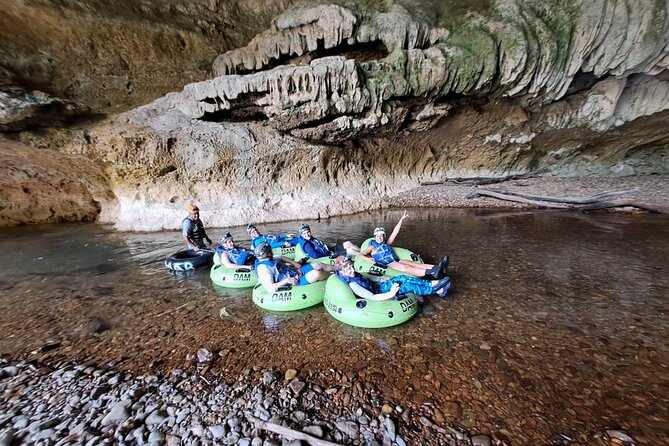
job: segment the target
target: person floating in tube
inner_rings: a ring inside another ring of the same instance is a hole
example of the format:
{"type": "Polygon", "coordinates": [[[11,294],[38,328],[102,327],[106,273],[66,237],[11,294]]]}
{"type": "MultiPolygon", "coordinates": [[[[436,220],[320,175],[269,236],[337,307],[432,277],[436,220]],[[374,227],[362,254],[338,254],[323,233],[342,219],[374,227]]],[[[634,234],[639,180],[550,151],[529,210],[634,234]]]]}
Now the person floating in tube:
{"type": "Polygon", "coordinates": [[[371,263],[377,263],[383,266],[418,277],[423,277],[427,279],[441,279],[447,276],[448,262],[448,256],[446,256],[436,265],[419,263],[406,259],[400,259],[390,245],[392,244],[398,234],[404,219],[408,217],[406,210],[386,241],[386,233],[384,227],[378,227],[374,229],[374,240],[371,241],[370,245],[361,252],[358,257],[371,263]]]}
{"type": "Polygon", "coordinates": [[[233,237],[230,232],[226,232],[219,241],[219,245],[216,249],[216,255],[219,256],[221,262],[225,267],[233,269],[241,266],[245,266],[252,269],[256,258],[254,254],[251,250],[241,247],[235,245],[233,237]]]}
{"type": "Polygon", "coordinates": [[[314,237],[313,238],[309,224],[302,224],[299,229],[299,233],[298,242],[300,247],[309,258],[319,258],[324,257],[350,255],[354,256],[360,253],[360,248],[349,241],[338,243],[330,248],[323,242],[314,237]]]}
{"type": "Polygon", "coordinates": [[[317,263],[301,265],[294,261],[283,256],[274,256],[271,246],[267,242],[262,242],[255,248],[254,252],[257,259],[255,263],[255,267],[259,282],[265,289],[271,293],[275,292],[281,287],[287,285],[291,286],[298,285],[305,285],[326,279],[330,276],[330,271],[335,271],[333,266],[317,263]]]}
{"type": "Polygon", "coordinates": [[[279,234],[275,235],[269,234],[261,234],[257,228],[252,224],[247,225],[247,232],[251,240],[250,242],[251,248],[255,249],[260,243],[268,243],[272,248],[287,247],[294,246],[298,243],[293,234],[279,234]]]}
{"type": "Polygon", "coordinates": [[[396,298],[396,296],[409,293],[422,296],[435,294],[442,298],[445,297],[451,285],[450,277],[447,276],[439,280],[427,280],[415,277],[401,275],[385,280],[377,278],[371,279],[366,278],[356,272],[352,260],[348,257],[339,257],[337,260],[337,268],[336,275],[348,285],[357,298],[375,301],[382,301],[396,298]]]}
{"type": "Polygon", "coordinates": [[[201,249],[205,249],[212,244],[212,240],[207,235],[203,224],[199,216],[199,208],[193,204],[188,204],[187,206],[188,216],[182,221],[182,236],[188,247],[190,249],[197,251],[201,249]]]}

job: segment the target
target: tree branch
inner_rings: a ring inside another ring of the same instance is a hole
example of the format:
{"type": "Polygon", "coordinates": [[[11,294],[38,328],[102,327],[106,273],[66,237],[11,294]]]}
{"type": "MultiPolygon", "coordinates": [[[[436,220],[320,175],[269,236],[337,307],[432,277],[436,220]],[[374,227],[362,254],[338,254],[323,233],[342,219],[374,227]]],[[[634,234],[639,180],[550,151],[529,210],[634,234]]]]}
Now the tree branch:
{"type": "Polygon", "coordinates": [[[304,441],[313,446],[341,446],[337,443],[323,440],[307,434],[303,432],[291,429],[290,428],[266,421],[264,421],[247,413],[246,418],[255,424],[256,428],[270,431],[278,434],[288,439],[304,441]]]}

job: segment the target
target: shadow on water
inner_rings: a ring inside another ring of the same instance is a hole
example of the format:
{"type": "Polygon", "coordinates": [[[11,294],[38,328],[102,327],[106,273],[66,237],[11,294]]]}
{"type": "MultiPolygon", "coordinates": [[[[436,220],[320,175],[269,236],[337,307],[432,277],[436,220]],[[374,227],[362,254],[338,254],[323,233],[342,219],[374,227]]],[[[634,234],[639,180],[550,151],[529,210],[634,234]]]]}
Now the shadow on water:
{"type": "MultiPolygon", "coordinates": [[[[165,320],[158,333],[176,331],[192,343],[230,334],[236,355],[250,354],[238,361],[265,361],[343,364],[389,381],[391,396],[425,402],[469,401],[471,409],[462,416],[479,422],[480,412],[493,412],[498,423],[507,418],[529,423],[518,414],[547,413],[554,419],[571,418],[574,430],[585,429],[595,417],[601,425],[609,420],[649,437],[668,435],[662,423],[669,418],[669,320],[669,220],[664,216],[549,212],[412,209],[395,243],[419,253],[429,263],[449,254],[454,289],[445,300],[427,296],[416,317],[403,326],[372,331],[348,326],[329,317],[321,307],[288,314],[265,313],[251,304],[250,291],[219,288],[211,283],[208,270],[169,274],[163,264],[165,257],[181,248],[179,232],[141,233],[116,233],[105,227],[76,225],[20,227],[0,232],[2,299],[22,298],[37,290],[62,290],[62,296],[79,296],[77,289],[89,289],[98,300],[119,302],[118,311],[127,311],[139,322],[123,321],[122,330],[141,332],[165,320]],[[203,327],[213,319],[218,333],[208,333],[203,327]],[[487,409],[472,409],[482,401],[487,409]]],[[[374,226],[384,226],[389,234],[402,212],[391,211],[308,222],[315,236],[329,242],[349,239],[359,244],[370,236],[374,226]]],[[[301,222],[257,225],[262,233],[296,232],[301,222]]],[[[214,241],[229,228],[238,243],[248,245],[245,227],[207,229],[214,241]]]]}

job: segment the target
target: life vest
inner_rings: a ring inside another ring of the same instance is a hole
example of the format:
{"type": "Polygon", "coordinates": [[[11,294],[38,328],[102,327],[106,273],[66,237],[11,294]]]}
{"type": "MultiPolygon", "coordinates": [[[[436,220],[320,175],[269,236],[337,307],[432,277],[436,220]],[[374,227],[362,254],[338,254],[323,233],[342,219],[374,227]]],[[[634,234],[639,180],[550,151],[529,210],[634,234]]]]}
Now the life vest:
{"type": "Polygon", "coordinates": [[[217,253],[227,253],[230,262],[234,263],[238,265],[244,265],[250,253],[249,251],[243,248],[239,248],[235,247],[233,249],[229,249],[223,246],[219,246],[215,249],[217,253]]]}
{"type": "Polygon", "coordinates": [[[251,247],[254,248],[261,243],[265,242],[269,244],[272,249],[283,246],[287,237],[286,235],[280,235],[262,234],[256,238],[251,241],[251,247]]]}
{"type": "Polygon", "coordinates": [[[280,281],[287,277],[294,277],[298,274],[293,270],[290,269],[282,263],[274,260],[267,260],[257,261],[256,259],[255,266],[255,270],[257,271],[259,266],[264,265],[269,267],[275,284],[280,281]]]}
{"type": "Polygon", "coordinates": [[[348,284],[355,283],[376,295],[378,291],[378,287],[376,283],[362,276],[355,272],[354,277],[346,276],[337,271],[336,274],[339,278],[348,284]]]}
{"type": "Polygon", "coordinates": [[[332,251],[330,251],[326,244],[321,241],[314,238],[307,240],[300,236],[299,239],[300,248],[308,255],[313,258],[318,258],[332,255],[332,251]],[[316,253],[316,255],[311,255],[309,251],[316,253]],[[310,248],[307,252],[307,246],[310,248]]]}
{"type": "Polygon", "coordinates": [[[202,222],[199,218],[195,220],[192,220],[187,217],[182,221],[182,227],[188,221],[189,224],[188,237],[200,247],[204,247],[205,245],[203,242],[206,237],[206,233],[202,222]]]}
{"type": "Polygon", "coordinates": [[[387,265],[391,263],[399,260],[399,258],[394,251],[388,244],[384,243],[379,243],[372,239],[371,244],[376,248],[376,252],[371,256],[375,261],[383,265],[387,265]]]}

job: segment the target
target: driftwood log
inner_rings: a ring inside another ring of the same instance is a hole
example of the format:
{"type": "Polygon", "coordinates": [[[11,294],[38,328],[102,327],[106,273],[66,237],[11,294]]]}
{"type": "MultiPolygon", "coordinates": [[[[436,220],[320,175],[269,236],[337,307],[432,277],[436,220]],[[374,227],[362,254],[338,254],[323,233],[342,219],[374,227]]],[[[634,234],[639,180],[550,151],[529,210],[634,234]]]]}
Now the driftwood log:
{"type": "Polygon", "coordinates": [[[298,440],[303,441],[310,445],[317,446],[341,446],[337,443],[323,440],[300,431],[295,430],[278,424],[262,420],[247,413],[246,418],[255,424],[256,428],[276,433],[289,440],[298,440]]]}
{"type": "Polygon", "coordinates": [[[447,184],[451,183],[454,184],[477,185],[481,185],[494,184],[512,180],[525,179],[536,177],[542,172],[539,171],[530,173],[518,174],[501,177],[462,177],[450,178],[443,181],[433,182],[426,182],[420,183],[421,186],[434,185],[447,184]]]}
{"type": "Polygon", "coordinates": [[[511,191],[498,191],[483,189],[477,189],[469,193],[466,197],[469,199],[484,196],[536,206],[542,208],[576,210],[600,210],[621,207],[633,207],[652,212],[665,214],[669,213],[669,205],[627,199],[607,200],[609,198],[618,196],[633,192],[637,192],[638,188],[626,190],[607,192],[583,198],[573,197],[546,197],[530,195],[511,191]]]}

